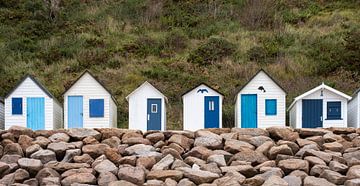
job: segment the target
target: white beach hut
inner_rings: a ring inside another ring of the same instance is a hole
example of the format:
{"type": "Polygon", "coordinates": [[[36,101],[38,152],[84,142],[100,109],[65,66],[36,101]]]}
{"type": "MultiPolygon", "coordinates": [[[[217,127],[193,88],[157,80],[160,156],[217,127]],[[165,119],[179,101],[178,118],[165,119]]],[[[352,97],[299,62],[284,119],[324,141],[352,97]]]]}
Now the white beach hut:
{"type": "Polygon", "coordinates": [[[191,89],[187,92],[182,95],[183,107],[183,130],[189,130],[193,131],[206,128],[222,128],[222,104],[224,96],[213,88],[212,88],[204,83],[200,83],[202,84],[195,86],[195,88],[191,89]]]}
{"type": "Polygon", "coordinates": [[[150,130],[166,130],[166,106],[167,98],[156,88],[148,82],[146,81],[127,96],[126,98],[129,104],[129,129],[133,129],[145,131],[150,130]]]}
{"type": "Polygon", "coordinates": [[[348,126],[351,127],[359,128],[360,126],[360,88],[356,91],[355,91],[353,95],[351,100],[348,103],[348,126]]]}
{"type": "Polygon", "coordinates": [[[0,129],[4,130],[5,126],[5,118],[4,113],[5,109],[4,100],[1,96],[0,99],[0,129]]]}
{"type": "Polygon", "coordinates": [[[242,128],[264,128],[271,127],[275,126],[284,127],[286,122],[286,91],[267,73],[263,70],[260,70],[239,90],[236,97],[235,114],[235,126],[242,128]]]}
{"type": "Polygon", "coordinates": [[[64,98],[64,128],[102,128],[117,127],[117,102],[108,89],[87,70],[79,76],[65,93],[63,94],[64,98]]]}
{"type": "Polygon", "coordinates": [[[31,75],[27,75],[9,92],[5,98],[5,129],[9,129],[11,126],[16,125],[25,127],[30,128],[34,130],[51,130],[61,128],[63,122],[62,117],[63,111],[61,105],[51,93],[39,82],[31,75]]]}
{"type": "Polygon", "coordinates": [[[290,125],[294,128],[314,128],[321,127],[325,128],[332,127],[347,127],[347,111],[348,101],[351,97],[341,92],[322,83],[322,84],[299,96],[295,98],[293,102],[288,109],[289,113],[289,121],[290,125]]]}

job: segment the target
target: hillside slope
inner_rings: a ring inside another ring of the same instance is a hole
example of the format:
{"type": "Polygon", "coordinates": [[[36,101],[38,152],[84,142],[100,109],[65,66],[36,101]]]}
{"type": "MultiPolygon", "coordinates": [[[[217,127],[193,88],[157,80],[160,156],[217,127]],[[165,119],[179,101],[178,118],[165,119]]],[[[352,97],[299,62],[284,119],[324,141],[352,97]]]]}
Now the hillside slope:
{"type": "Polygon", "coordinates": [[[91,70],[113,92],[119,103],[119,127],[127,126],[127,104],[125,97],[145,80],[149,81],[159,87],[169,99],[168,112],[168,128],[181,129],[181,112],[182,108],[180,95],[195,84],[205,81],[225,94],[224,117],[224,126],[233,126],[233,100],[237,87],[242,86],[258,69],[263,68],[273,75],[288,92],[288,105],[294,97],[324,81],[330,85],[349,94],[360,86],[360,3],[356,0],[341,1],[303,0],[278,1],[274,0],[232,0],[226,1],[214,0],[210,1],[194,0],[177,1],[165,0],[108,0],[104,1],[86,0],[0,0],[0,95],[4,95],[25,74],[29,73],[34,75],[52,92],[61,100],[62,93],[79,74],[86,69],[91,70]]]}

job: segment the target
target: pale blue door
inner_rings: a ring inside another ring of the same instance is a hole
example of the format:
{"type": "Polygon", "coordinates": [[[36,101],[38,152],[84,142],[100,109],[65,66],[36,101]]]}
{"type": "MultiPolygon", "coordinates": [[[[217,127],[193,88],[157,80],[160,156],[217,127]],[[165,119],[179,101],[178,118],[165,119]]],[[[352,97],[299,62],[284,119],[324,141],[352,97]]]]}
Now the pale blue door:
{"type": "Polygon", "coordinates": [[[82,128],[83,126],[83,97],[81,96],[68,96],[68,128],[82,128]]]}
{"type": "Polygon", "coordinates": [[[161,114],[162,110],[161,103],[161,99],[147,99],[147,130],[161,130],[161,114]]]}
{"type": "Polygon", "coordinates": [[[27,128],[29,128],[33,130],[41,130],[45,129],[45,102],[43,97],[39,98],[36,98],[30,97],[28,98],[27,99],[27,128]]]}
{"type": "Polygon", "coordinates": [[[242,94],[241,97],[241,128],[257,128],[257,95],[255,94],[242,94]]]}

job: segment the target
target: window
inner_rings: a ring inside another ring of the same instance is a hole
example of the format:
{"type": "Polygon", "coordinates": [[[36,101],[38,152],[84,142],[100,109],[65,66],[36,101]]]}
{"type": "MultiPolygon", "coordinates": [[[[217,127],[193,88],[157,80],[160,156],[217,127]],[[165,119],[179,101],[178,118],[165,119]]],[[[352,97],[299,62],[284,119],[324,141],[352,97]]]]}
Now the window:
{"type": "Polygon", "coordinates": [[[12,98],[12,115],[22,115],[22,98],[12,98]]]}
{"type": "Polygon", "coordinates": [[[327,119],[332,120],[341,119],[341,102],[339,101],[335,101],[333,102],[327,102],[327,119]]]}
{"type": "Polygon", "coordinates": [[[90,109],[89,108],[90,112],[90,117],[104,117],[104,99],[90,99],[89,101],[90,109]]]}
{"type": "Polygon", "coordinates": [[[214,111],[215,110],[214,105],[214,101],[209,101],[209,111],[214,111]]]}
{"type": "Polygon", "coordinates": [[[151,104],[151,113],[157,113],[157,104],[151,104]]]}
{"type": "Polygon", "coordinates": [[[266,112],[265,110],[266,115],[277,115],[277,100],[275,99],[266,99],[265,102],[265,106],[266,108],[265,107],[266,112]]]}

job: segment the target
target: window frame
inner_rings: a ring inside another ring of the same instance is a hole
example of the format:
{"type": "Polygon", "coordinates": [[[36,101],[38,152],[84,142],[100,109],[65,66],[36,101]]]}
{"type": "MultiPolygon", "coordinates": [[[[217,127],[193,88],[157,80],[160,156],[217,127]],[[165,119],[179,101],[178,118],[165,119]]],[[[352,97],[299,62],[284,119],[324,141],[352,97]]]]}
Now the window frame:
{"type": "Polygon", "coordinates": [[[330,120],[342,120],[342,108],[341,110],[342,105],[341,101],[328,101],[327,104],[326,113],[327,111],[327,118],[325,119],[330,120]],[[339,111],[337,115],[331,114],[330,115],[329,109],[330,109],[338,108],[339,110],[339,111]],[[333,104],[338,104],[336,105],[331,105],[333,104]]]}
{"type": "Polygon", "coordinates": [[[151,104],[151,113],[158,113],[158,104],[151,104]],[[154,109],[155,107],[155,111],[154,109]]]}
{"type": "Polygon", "coordinates": [[[105,112],[105,100],[102,98],[97,98],[95,99],[89,99],[89,118],[104,118],[105,112]],[[101,109],[101,106],[97,105],[98,104],[102,104],[102,109],[103,110],[99,110],[100,107],[101,109]],[[92,110],[95,109],[97,110],[92,110]]]}
{"type": "Polygon", "coordinates": [[[277,99],[265,99],[265,115],[268,116],[276,116],[277,114],[277,99]],[[271,106],[267,104],[270,104],[270,102],[274,102],[274,108],[275,106],[274,111],[275,112],[270,112],[270,108],[267,108],[271,106]]]}
{"type": "Polygon", "coordinates": [[[11,108],[12,112],[11,112],[12,114],[13,115],[23,115],[23,98],[21,97],[12,97],[11,102],[12,100],[11,106],[12,104],[12,110],[11,108]],[[18,110],[20,111],[15,112],[13,112],[17,110],[14,110],[14,108],[15,104],[19,104],[20,108],[18,110]],[[20,100],[20,103],[14,103],[14,100],[20,100]]]}

